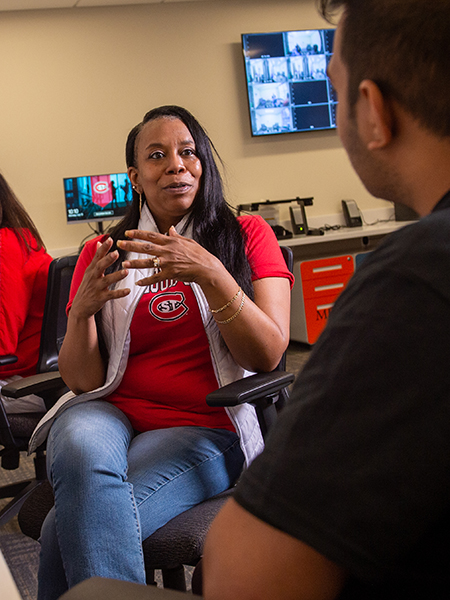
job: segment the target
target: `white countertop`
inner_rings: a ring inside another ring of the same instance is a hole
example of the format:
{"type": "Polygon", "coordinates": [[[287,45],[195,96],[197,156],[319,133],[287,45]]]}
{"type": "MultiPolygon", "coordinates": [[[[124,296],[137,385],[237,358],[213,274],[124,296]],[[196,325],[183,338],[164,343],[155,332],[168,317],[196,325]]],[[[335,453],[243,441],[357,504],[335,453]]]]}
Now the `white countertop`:
{"type": "Polygon", "coordinates": [[[295,235],[291,238],[278,240],[280,245],[285,246],[294,246],[314,244],[326,242],[338,241],[342,240],[381,235],[386,235],[413,222],[407,221],[402,221],[398,222],[393,220],[386,222],[382,222],[372,225],[365,225],[358,227],[342,227],[339,229],[325,231],[323,235],[295,235]]]}

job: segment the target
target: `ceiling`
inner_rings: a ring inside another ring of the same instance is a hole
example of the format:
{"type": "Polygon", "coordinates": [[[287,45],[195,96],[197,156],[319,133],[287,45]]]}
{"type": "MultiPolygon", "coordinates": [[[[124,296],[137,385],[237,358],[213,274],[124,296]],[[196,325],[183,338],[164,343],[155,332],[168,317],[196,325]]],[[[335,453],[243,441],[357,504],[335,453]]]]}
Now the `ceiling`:
{"type": "Polygon", "coordinates": [[[31,10],[41,9],[62,8],[88,7],[99,6],[118,6],[136,4],[147,4],[169,2],[196,1],[206,1],[204,0],[0,0],[0,11],[31,10]]]}

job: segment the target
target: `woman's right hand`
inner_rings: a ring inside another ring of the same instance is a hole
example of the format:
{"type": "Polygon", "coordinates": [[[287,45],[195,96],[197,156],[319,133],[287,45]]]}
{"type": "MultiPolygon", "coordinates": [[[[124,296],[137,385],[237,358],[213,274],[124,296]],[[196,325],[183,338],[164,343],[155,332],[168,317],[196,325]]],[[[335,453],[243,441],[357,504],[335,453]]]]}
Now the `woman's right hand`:
{"type": "Polygon", "coordinates": [[[109,236],[103,243],[97,242],[97,250],[90,264],[85,271],[82,281],[78,289],[72,304],[70,312],[72,316],[78,319],[88,319],[101,310],[107,301],[127,296],[130,292],[129,288],[116,290],[109,288],[126,277],[129,271],[124,269],[105,275],[105,271],[118,259],[118,251],[110,252],[113,242],[109,236]]]}
{"type": "Polygon", "coordinates": [[[78,289],[69,312],[66,334],[58,358],[58,364],[60,372],[67,386],[76,394],[87,392],[100,387],[104,384],[106,376],[106,365],[100,352],[97,328],[94,316],[103,307],[107,301],[123,297],[130,293],[130,289],[111,290],[110,286],[125,278],[128,272],[124,269],[105,275],[105,271],[118,257],[117,251],[110,252],[113,242],[109,237],[102,243],[98,242],[97,249],[92,261],[86,269],[81,283],[78,289]]]}

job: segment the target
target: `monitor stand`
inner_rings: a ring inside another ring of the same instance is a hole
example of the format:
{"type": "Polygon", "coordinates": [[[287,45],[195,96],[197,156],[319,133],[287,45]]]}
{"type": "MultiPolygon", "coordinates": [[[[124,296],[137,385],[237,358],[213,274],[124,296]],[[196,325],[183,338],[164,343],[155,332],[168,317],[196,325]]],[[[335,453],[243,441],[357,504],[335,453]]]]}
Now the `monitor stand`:
{"type": "Polygon", "coordinates": [[[95,230],[98,235],[103,235],[104,231],[103,224],[103,222],[101,221],[98,222],[98,226],[95,230]]]}

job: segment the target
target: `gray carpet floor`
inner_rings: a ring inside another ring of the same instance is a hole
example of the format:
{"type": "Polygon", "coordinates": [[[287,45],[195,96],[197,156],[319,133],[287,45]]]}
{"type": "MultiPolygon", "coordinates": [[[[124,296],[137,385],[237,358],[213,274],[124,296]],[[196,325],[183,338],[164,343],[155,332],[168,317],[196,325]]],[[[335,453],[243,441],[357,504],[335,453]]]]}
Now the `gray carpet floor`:
{"type": "MultiPolygon", "coordinates": [[[[23,535],[20,530],[15,517],[0,529],[0,548],[13,575],[20,593],[24,600],[35,600],[37,595],[37,575],[39,551],[39,543],[23,535]]],[[[19,469],[12,471],[0,470],[0,486],[34,476],[33,457],[28,457],[22,452],[19,469]]],[[[8,503],[8,499],[0,501],[0,509],[8,503]]]]}
{"type": "MultiPolygon", "coordinates": [[[[16,517],[0,529],[0,548],[12,573],[23,600],[36,600],[37,592],[37,575],[39,556],[39,543],[25,536],[21,533],[16,517]]],[[[8,471],[0,468],[0,486],[31,477],[34,473],[33,457],[27,457],[24,452],[18,470],[8,471]]],[[[291,342],[287,356],[287,371],[297,373],[302,369],[310,353],[310,347],[299,343],[291,342]]],[[[0,500],[0,509],[7,504],[7,500],[0,500]]]]}

